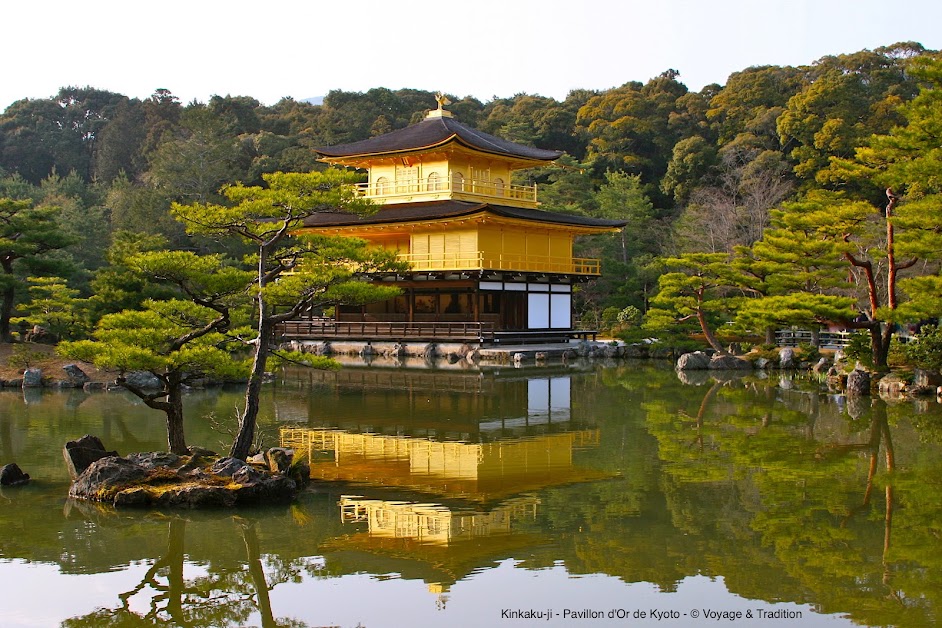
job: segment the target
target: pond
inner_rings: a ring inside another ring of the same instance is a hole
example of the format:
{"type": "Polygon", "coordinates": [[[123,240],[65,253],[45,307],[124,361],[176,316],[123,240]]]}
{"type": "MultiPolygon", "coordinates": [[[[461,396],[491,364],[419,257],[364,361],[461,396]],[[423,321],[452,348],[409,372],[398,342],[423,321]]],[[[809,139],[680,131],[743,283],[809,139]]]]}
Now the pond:
{"type": "MultiPolygon", "coordinates": [[[[933,399],[889,404],[877,399],[850,400],[827,393],[817,381],[788,376],[680,379],[668,365],[623,363],[532,368],[430,369],[347,367],[338,372],[288,371],[266,388],[261,428],[266,446],[289,445],[311,462],[312,485],[291,506],[193,512],[120,510],[67,500],[68,478],[61,452],[64,442],[90,432],[121,454],[165,448],[162,417],[121,392],[9,391],[0,392],[0,464],[14,461],[34,478],[29,485],[0,490],[0,626],[467,626],[708,624],[826,626],[859,625],[929,626],[942,622],[942,409],[933,399]]],[[[241,401],[239,390],[192,391],[187,397],[188,441],[224,452],[228,419],[241,401]]]]}

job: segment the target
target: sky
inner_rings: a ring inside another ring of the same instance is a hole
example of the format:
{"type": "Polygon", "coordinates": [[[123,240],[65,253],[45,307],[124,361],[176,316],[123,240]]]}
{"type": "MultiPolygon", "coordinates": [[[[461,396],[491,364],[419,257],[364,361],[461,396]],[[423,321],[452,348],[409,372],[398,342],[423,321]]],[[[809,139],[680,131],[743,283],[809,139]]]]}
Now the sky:
{"type": "Polygon", "coordinates": [[[269,106],[286,96],[299,100],[326,95],[332,89],[362,92],[376,87],[421,89],[477,98],[483,102],[520,93],[538,94],[561,100],[573,89],[605,90],[632,81],[644,82],[671,68],[680,72],[679,80],[694,92],[711,83],[725,84],[730,73],[760,65],[807,65],[826,55],[849,53],[912,40],[930,49],[942,49],[942,1],[929,0],[479,0],[474,2],[293,0],[164,0],[150,3],[121,0],[47,0],[43,2],[5,2],[0,9],[0,111],[22,98],[49,98],[65,86],[89,86],[145,100],[157,89],[168,89],[184,103],[207,100],[214,95],[250,96],[269,106]]]}

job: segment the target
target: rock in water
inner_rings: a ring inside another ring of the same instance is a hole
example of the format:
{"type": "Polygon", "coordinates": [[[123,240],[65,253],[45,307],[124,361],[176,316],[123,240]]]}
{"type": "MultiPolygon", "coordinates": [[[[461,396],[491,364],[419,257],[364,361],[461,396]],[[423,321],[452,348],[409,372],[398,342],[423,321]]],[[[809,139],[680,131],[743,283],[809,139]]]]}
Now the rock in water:
{"type": "Polygon", "coordinates": [[[28,368],[23,372],[22,386],[25,388],[38,387],[42,387],[42,377],[43,377],[41,369],[37,368],[28,368]]]}
{"type": "Polygon", "coordinates": [[[856,369],[848,374],[846,386],[846,394],[849,396],[865,396],[870,394],[870,388],[871,382],[870,373],[866,371],[856,369]]]}
{"type": "Polygon", "coordinates": [[[90,435],[86,435],[75,441],[69,441],[64,445],[63,454],[70,476],[74,480],[80,475],[94,462],[102,458],[119,455],[116,451],[106,451],[100,439],[90,435]]]}
{"type": "Polygon", "coordinates": [[[267,466],[270,472],[275,473],[286,474],[291,465],[293,454],[290,450],[279,447],[275,447],[269,449],[265,454],[265,458],[267,466]]]}
{"type": "Polygon", "coordinates": [[[783,347],[779,353],[779,367],[782,369],[792,369],[797,367],[797,360],[795,350],[790,347],[783,347]]]}
{"type": "Polygon", "coordinates": [[[93,462],[73,483],[69,491],[69,497],[99,501],[110,501],[114,499],[114,495],[122,489],[142,479],[147,475],[147,471],[141,466],[123,458],[113,457],[108,457],[93,462]]]}
{"type": "Polygon", "coordinates": [[[679,357],[675,368],[680,371],[693,370],[705,370],[709,368],[710,360],[710,356],[703,352],[699,351],[696,352],[684,354],[679,357]]]}
{"type": "Polygon", "coordinates": [[[711,358],[708,367],[711,370],[752,370],[752,364],[747,360],[731,355],[716,355],[711,358]]]}
{"type": "Polygon", "coordinates": [[[30,480],[30,476],[21,470],[16,463],[11,463],[0,467],[0,485],[5,486],[15,486],[25,484],[30,480]]]}
{"type": "Polygon", "coordinates": [[[89,377],[81,368],[74,364],[69,364],[62,367],[66,374],[70,385],[79,388],[90,381],[89,377]]]}

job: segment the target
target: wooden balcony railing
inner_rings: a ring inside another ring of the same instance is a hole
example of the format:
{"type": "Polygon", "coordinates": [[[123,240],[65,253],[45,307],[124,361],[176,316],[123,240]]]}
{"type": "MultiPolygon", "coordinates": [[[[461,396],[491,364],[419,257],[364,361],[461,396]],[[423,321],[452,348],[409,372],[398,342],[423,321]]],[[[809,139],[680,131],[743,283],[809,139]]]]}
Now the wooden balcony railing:
{"type": "Polygon", "coordinates": [[[279,325],[275,333],[288,339],[323,338],[413,340],[443,340],[487,342],[494,341],[495,327],[492,323],[470,322],[441,322],[435,321],[421,322],[375,321],[337,321],[326,319],[287,321],[279,325]]]}
{"type": "Polygon", "coordinates": [[[498,181],[464,178],[454,173],[449,177],[397,180],[381,178],[375,181],[356,185],[358,194],[373,199],[393,199],[406,197],[413,200],[418,196],[441,196],[445,193],[468,194],[501,200],[522,201],[535,204],[537,200],[537,189],[535,185],[531,186],[510,184],[498,181]]]}
{"type": "Polygon", "coordinates": [[[545,256],[540,255],[504,254],[496,256],[485,256],[484,252],[479,251],[472,253],[401,254],[396,257],[401,261],[409,263],[412,270],[423,271],[454,270],[499,270],[529,272],[542,272],[587,275],[601,275],[600,259],[545,256]]]}

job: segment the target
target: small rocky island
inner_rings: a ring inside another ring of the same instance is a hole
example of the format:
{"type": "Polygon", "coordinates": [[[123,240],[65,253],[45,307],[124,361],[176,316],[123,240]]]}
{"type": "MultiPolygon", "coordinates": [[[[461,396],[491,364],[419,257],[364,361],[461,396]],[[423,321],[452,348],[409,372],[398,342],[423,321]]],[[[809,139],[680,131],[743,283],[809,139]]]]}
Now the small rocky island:
{"type": "Polygon", "coordinates": [[[182,456],[167,452],[133,453],[122,457],[115,451],[107,451],[100,439],[90,435],[66,443],[63,452],[72,480],[69,498],[101,502],[120,507],[189,508],[239,506],[253,504],[285,503],[292,500],[310,474],[305,461],[293,462],[293,451],[282,448],[273,448],[248,462],[219,455],[206,449],[191,447],[188,455],[182,456]]]}

